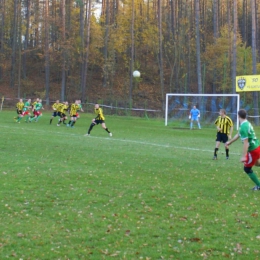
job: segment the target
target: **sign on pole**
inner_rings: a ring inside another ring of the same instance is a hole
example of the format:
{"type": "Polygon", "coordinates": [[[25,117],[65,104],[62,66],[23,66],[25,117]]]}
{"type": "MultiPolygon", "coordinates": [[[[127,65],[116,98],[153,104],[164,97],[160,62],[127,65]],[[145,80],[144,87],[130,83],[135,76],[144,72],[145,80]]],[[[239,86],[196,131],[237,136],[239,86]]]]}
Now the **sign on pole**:
{"type": "Polygon", "coordinates": [[[260,75],[247,75],[243,76],[237,76],[236,79],[236,92],[241,92],[256,91],[260,91],[260,75]]]}

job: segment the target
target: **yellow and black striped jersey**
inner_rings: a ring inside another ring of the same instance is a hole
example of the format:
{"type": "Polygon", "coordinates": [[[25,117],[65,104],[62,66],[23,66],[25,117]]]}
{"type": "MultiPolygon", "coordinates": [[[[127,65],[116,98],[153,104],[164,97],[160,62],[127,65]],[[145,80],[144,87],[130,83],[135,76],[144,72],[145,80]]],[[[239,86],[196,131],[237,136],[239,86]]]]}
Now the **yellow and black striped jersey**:
{"type": "Polygon", "coordinates": [[[53,110],[55,110],[56,111],[58,107],[60,104],[61,103],[54,103],[52,106],[53,110]]]}
{"type": "Polygon", "coordinates": [[[56,108],[58,112],[63,112],[61,111],[62,109],[64,104],[60,103],[56,106],[58,107],[56,108]]]}
{"type": "Polygon", "coordinates": [[[75,103],[71,105],[70,109],[70,113],[71,117],[72,115],[76,115],[77,113],[77,111],[79,108],[78,104],[75,104],[75,103]]]}
{"type": "Polygon", "coordinates": [[[36,101],[31,104],[32,109],[35,109],[35,107],[38,102],[36,101]]]}
{"type": "Polygon", "coordinates": [[[215,124],[217,127],[221,128],[221,131],[220,132],[225,134],[229,134],[230,132],[230,128],[233,127],[233,123],[231,118],[227,116],[226,116],[223,118],[220,116],[216,119],[215,124]]]}
{"type": "Polygon", "coordinates": [[[63,103],[61,107],[60,108],[60,112],[64,114],[65,114],[65,113],[68,109],[69,106],[64,104],[63,103]]]}
{"type": "Polygon", "coordinates": [[[96,118],[94,119],[99,120],[105,120],[105,117],[104,117],[102,108],[97,108],[99,109],[95,109],[95,114],[97,114],[96,118]]]}
{"type": "Polygon", "coordinates": [[[22,110],[24,106],[24,103],[23,102],[19,102],[16,104],[16,108],[19,110],[22,110]]]}

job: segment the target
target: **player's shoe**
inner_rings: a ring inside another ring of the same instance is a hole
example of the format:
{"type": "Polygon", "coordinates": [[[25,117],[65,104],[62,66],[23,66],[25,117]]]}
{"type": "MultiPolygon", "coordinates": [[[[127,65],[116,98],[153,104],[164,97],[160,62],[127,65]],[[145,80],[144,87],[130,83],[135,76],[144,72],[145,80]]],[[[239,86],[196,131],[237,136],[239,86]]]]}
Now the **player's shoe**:
{"type": "Polygon", "coordinates": [[[68,127],[70,127],[70,124],[65,125],[68,127]]]}
{"type": "Polygon", "coordinates": [[[217,160],[217,156],[213,156],[212,160],[217,160]]]}
{"type": "Polygon", "coordinates": [[[86,136],[90,136],[90,134],[86,133],[88,134],[83,135],[86,136]]]}
{"type": "Polygon", "coordinates": [[[57,126],[60,126],[60,124],[57,124],[57,126]]]}
{"type": "Polygon", "coordinates": [[[229,156],[227,156],[226,158],[228,161],[229,157],[229,156]]]}
{"type": "Polygon", "coordinates": [[[109,136],[112,137],[112,133],[109,133],[109,136]]]}
{"type": "Polygon", "coordinates": [[[253,191],[260,190],[260,186],[256,186],[252,188],[253,191]]]}

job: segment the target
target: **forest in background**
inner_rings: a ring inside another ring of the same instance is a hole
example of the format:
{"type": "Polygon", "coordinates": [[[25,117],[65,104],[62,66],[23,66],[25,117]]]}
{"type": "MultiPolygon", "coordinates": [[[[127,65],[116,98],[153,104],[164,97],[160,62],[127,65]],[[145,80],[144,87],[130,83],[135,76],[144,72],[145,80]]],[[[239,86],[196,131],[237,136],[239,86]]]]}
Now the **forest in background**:
{"type": "MultiPolygon", "coordinates": [[[[84,102],[101,100],[108,104],[115,102],[119,105],[138,107],[164,108],[166,93],[235,93],[235,75],[250,75],[259,73],[260,27],[259,0],[101,0],[101,16],[96,15],[98,1],[84,0],[0,0],[0,94],[11,97],[42,97],[47,104],[56,99],[71,101],[80,98],[84,102]],[[141,77],[137,79],[132,77],[133,70],[141,71],[141,77]]],[[[254,113],[258,115],[258,92],[252,92],[242,95],[244,102],[254,104],[254,113]]]]}

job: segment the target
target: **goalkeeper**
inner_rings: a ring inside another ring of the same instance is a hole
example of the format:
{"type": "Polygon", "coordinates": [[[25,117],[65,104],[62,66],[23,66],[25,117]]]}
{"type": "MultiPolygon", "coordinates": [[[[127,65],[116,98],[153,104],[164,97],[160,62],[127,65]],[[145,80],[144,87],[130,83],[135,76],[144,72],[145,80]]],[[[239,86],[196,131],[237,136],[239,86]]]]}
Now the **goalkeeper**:
{"type": "Polygon", "coordinates": [[[194,119],[196,122],[197,120],[198,128],[201,129],[200,122],[199,123],[200,111],[196,108],[195,104],[192,109],[191,108],[189,117],[190,121],[190,127],[191,131],[193,127],[193,123],[194,119]]]}

